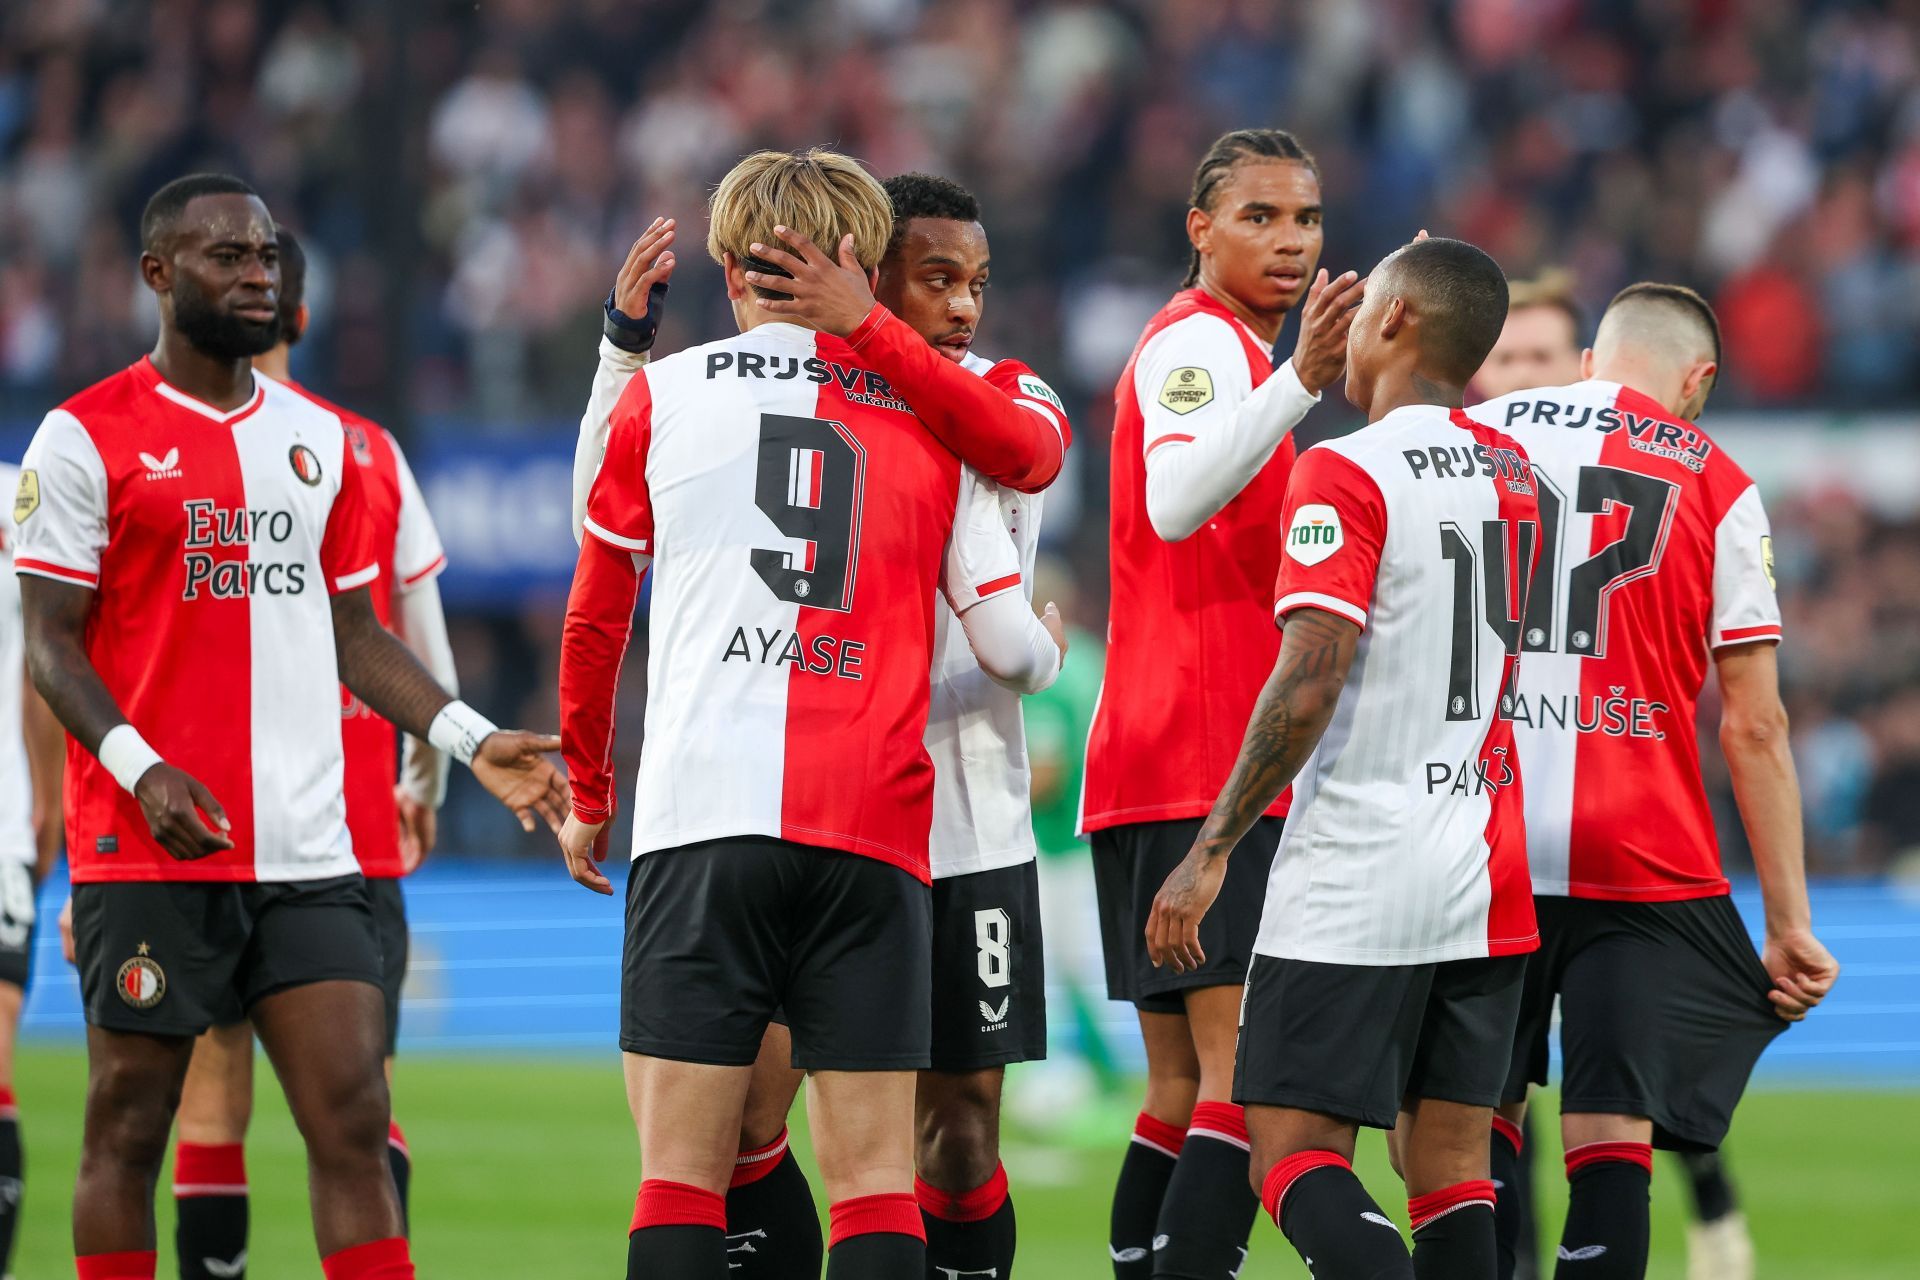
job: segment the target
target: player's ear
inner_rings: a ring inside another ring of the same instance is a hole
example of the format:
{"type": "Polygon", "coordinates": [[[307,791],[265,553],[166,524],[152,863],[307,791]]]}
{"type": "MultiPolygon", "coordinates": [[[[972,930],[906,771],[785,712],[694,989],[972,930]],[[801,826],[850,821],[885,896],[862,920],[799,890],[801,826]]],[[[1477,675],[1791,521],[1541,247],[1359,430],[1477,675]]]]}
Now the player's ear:
{"type": "Polygon", "coordinates": [[[1403,298],[1397,295],[1388,298],[1383,311],[1379,332],[1382,338],[1390,339],[1397,335],[1407,323],[1408,317],[1406,306],[1403,298]]]}
{"type": "Polygon", "coordinates": [[[310,313],[307,305],[303,302],[296,310],[294,318],[293,332],[289,335],[284,335],[296,340],[304,335],[310,320],[310,313]]]}
{"type": "Polygon", "coordinates": [[[1591,346],[1583,349],[1580,359],[1580,376],[1583,381],[1594,377],[1595,363],[1595,352],[1591,346]]]}
{"type": "Polygon", "coordinates": [[[172,284],[172,266],[171,262],[151,252],[143,252],[140,258],[140,269],[143,280],[150,289],[157,294],[169,291],[172,284]]]}
{"type": "Polygon", "coordinates": [[[866,269],[866,274],[869,291],[877,294],[879,287],[880,271],[877,265],[866,269]]]}
{"type": "Polygon", "coordinates": [[[1194,249],[1204,255],[1211,251],[1211,236],[1212,218],[1207,212],[1196,207],[1190,207],[1187,214],[1186,227],[1189,240],[1194,249]]]}
{"type": "Polygon", "coordinates": [[[745,280],[745,270],[734,253],[730,251],[723,252],[722,265],[729,301],[740,301],[748,297],[748,286],[745,280]]]}
{"type": "Polygon", "coordinates": [[[1704,408],[1705,403],[1717,379],[1717,363],[1710,361],[1696,361],[1688,371],[1683,381],[1681,390],[1682,416],[1690,420],[1695,419],[1704,408]]]}

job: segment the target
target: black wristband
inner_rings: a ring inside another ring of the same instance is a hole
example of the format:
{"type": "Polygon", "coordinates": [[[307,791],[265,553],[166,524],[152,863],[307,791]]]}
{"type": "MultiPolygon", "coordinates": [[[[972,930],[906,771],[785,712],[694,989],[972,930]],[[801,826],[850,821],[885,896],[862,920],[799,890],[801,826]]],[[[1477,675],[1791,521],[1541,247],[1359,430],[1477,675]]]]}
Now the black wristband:
{"type": "Polygon", "coordinates": [[[669,284],[663,281],[650,286],[645,314],[635,318],[617,309],[614,304],[614,292],[610,291],[603,305],[603,334],[615,347],[632,354],[643,354],[649,351],[656,340],[669,284]]]}

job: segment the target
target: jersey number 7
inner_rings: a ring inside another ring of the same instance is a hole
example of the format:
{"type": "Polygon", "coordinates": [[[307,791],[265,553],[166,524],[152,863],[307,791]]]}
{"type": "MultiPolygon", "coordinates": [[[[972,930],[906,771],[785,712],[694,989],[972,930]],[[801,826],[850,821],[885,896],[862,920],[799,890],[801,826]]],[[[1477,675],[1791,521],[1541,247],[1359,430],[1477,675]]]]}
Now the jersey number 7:
{"type": "MultiPolygon", "coordinates": [[[[1627,507],[1628,515],[1618,537],[1572,568],[1566,575],[1564,637],[1566,652],[1579,656],[1604,657],[1607,651],[1607,623],[1611,595],[1624,585],[1657,572],[1674,521],[1679,485],[1627,469],[1594,465],[1580,468],[1575,499],[1578,512],[1606,518],[1627,507]]],[[[1523,647],[1530,652],[1551,652],[1559,648],[1558,620],[1565,498],[1538,469],[1534,470],[1544,537],[1526,611],[1523,647]]]]}

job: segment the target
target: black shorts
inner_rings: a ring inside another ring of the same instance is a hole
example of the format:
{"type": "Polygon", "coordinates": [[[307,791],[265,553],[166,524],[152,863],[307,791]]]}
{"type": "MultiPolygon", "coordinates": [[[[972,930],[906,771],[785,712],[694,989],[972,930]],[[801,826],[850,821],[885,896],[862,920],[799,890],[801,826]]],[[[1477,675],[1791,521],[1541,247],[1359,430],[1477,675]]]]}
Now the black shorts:
{"type": "Polygon", "coordinates": [[[324,880],[281,883],[124,882],[79,884],[73,890],[73,932],[87,1023],[110,1030],[172,1036],[196,1036],[212,1026],[236,1023],[262,998],[295,987],[332,979],[380,984],[380,955],[366,882],[356,874],[324,880]]]}
{"type": "Polygon", "coordinates": [[[1170,872],[1187,856],[1203,823],[1199,819],[1123,825],[1092,833],[1091,842],[1109,998],[1133,1003],[1141,1012],[1183,1013],[1185,990],[1242,984],[1248,975],[1264,903],[1269,872],[1285,819],[1263,816],[1233,851],[1220,895],[1200,924],[1199,938],[1207,961],[1197,970],[1182,974],[1153,967],[1146,950],[1145,931],[1154,899],[1170,872]]]}
{"type": "Polygon", "coordinates": [[[37,886],[32,867],[20,862],[0,861],[0,981],[25,990],[29,983],[37,920],[37,886]]]}
{"type": "Polygon", "coordinates": [[[405,902],[400,880],[393,877],[369,877],[367,884],[381,960],[381,982],[386,1004],[386,1054],[390,1057],[396,1053],[400,1016],[400,1003],[407,970],[409,950],[409,934],[405,910],[405,902]]]}
{"type": "Polygon", "coordinates": [[[778,1009],[793,1032],[793,1066],[805,1070],[913,1070],[929,1066],[932,953],[929,887],[904,870],[865,856],[762,837],[738,837],[647,853],[633,863],[629,876],[622,985],[620,1046],[624,1051],[673,1060],[743,1066],[754,1062],[766,1027],[778,1009]]]}
{"type": "Polygon", "coordinates": [[[1045,978],[1036,862],[935,879],[932,888],[932,1069],[949,1072],[966,1072],[1046,1057],[1045,978]]]}
{"type": "Polygon", "coordinates": [[[1789,1024],[1775,1014],[1767,995],[1772,986],[1730,896],[1721,896],[1672,902],[1636,903],[1541,896],[1535,900],[1542,944],[1530,967],[1505,1095],[1508,1102],[1524,1100],[1528,1084],[1547,1082],[1550,1027],[1557,995],[1563,1063],[1562,1112],[1646,1116],[1654,1121],[1654,1146],[1685,1151],[1718,1148],[1760,1054],[1789,1024]]]}
{"type": "Polygon", "coordinates": [[[1236,1061],[1234,1100],[1243,1105],[1263,1104],[1317,1112],[1361,1125],[1392,1129],[1405,1098],[1422,1098],[1491,1108],[1500,1100],[1504,1060],[1508,1057],[1520,1006],[1527,956],[1510,956],[1403,966],[1356,966],[1258,956],[1248,977],[1236,1061]]]}

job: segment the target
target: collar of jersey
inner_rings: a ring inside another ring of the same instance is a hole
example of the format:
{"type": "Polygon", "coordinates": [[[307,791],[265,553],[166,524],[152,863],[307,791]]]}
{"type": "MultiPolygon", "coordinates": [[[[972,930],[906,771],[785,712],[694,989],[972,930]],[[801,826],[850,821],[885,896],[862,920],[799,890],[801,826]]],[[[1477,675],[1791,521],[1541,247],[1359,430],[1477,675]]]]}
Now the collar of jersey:
{"type": "Polygon", "coordinates": [[[1617,389],[1614,399],[1615,407],[1628,410],[1642,416],[1656,417],[1662,421],[1679,421],[1663,405],[1650,396],[1624,384],[1615,383],[1617,389]]]}
{"type": "Polygon", "coordinates": [[[756,326],[740,336],[749,338],[762,335],[784,341],[811,344],[830,336],[818,331],[787,321],[771,321],[756,326]]]}
{"type": "Polygon", "coordinates": [[[1257,349],[1272,359],[1273,347],[1250,328],[1243,319],[1199,285],[1193,285],[1187,291],[1195,297],[1197,305],[1208,312],[1226,320],[1254,344],[1257,349]]]}
{"type": "Polygon", "coordinates": [[[230,411],[222,411],[173,387],[152,363],[150,356],[143,356],[141,363],[152,390],[169,401],[217,423],[231,423],[250,414],[259,408],[264,399],[265,391],[263,379],[258,374],[254,375],[253,395],[243,404],[230,411]]]}

